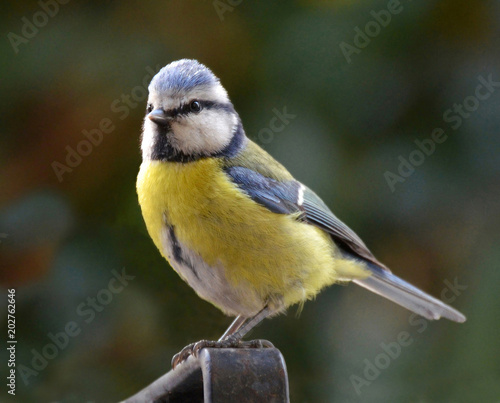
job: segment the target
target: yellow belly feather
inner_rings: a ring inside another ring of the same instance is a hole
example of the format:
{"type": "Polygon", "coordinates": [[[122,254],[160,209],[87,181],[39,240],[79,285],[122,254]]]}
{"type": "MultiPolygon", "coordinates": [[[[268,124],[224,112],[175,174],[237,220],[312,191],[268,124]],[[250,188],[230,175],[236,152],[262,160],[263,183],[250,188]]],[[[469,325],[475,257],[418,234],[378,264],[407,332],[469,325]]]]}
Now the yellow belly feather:
{"type": "Polygon", "coordinates": [[[148,231],[159,250],[164,254],[161,236],[165,216],[169,224],[173,226],[179,241],[200,255],[206,263],[212,266],[221,265],[229,282],[235,285],[247,284],[263,302],[270,298],[280,297],[284,307],[312,298],[324,287],[340,280],[367,277],[362,264],[340,258],[338,250],[328,234],[313,226],[299,222],[292,216],[276,214],[257,204],[230,182],[220,167],[218,159],[205,159],[185,164],[153,161],[143,162],[137,181],[138,196],[148,231]]]}

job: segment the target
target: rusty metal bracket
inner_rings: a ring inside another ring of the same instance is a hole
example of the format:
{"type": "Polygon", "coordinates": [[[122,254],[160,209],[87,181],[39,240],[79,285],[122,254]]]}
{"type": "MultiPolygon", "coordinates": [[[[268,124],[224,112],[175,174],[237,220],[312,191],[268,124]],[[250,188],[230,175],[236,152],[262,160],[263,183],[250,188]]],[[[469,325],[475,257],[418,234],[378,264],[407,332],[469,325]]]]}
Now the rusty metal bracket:
{"type": "Polygon", "coordinates": [[[285,361],[280,351],[275,348],[248,349],[244,348],[230,348],[226,349],[206,348],[201,351],[198,358],[190,356],[188,360],[169,372],[135,395],[125,400],[124,403],[161,402],[175,403],[180,402],[193,402],[216,403],[243,402],[289,403],[289,393],[288,380],[285,361]]]}

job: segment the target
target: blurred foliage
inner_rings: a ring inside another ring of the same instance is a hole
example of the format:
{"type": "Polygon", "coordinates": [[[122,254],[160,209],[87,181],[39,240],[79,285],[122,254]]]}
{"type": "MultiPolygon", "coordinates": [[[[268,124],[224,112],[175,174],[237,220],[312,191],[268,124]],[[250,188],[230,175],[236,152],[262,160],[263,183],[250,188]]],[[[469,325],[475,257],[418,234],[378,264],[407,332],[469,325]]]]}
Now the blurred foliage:
{"type": "MultiPolygon", "coordinates": [[[[53,336],[75,321],[81,330],[26,385],[18,372],[16,399],[28,402],[104,402],[124,399],[169,370],[171,356],[190,341],[219,337],[231,320],[199,298],[165,263],[146,233],[135,194],[135,179],[140,163],[138,144],[145,104],[143,85],[151,76],[149,72],[181,57],[195,58],[208,65],[221,79],[243,120],[247,133],[287,166],[294,175],[312,188],[362,237],[378,257],[402,277],[437,296],[454,278],[467,287],[452,303],[469,317],[463,326],[448,322],[428,323],[424,331],[410,322],[410,312],[354,286],[329,288],[306,306],[298,319],[294,312],[265,322],[251,336],[271,339],[283,353],[288,365],[292,402],[496,402],[500,395],[499,253],[500,195],[500,90],[496,90],[454,130],[442,118],[446,110],[474,95],[480,76],[500,81],[500,3],[496,1],[400,1],[401,11],[348,62],[339,45],[343,42],[353,45],[357,27],[363,31],[375,14],[388,9],[390,1],[245,1],[222,12],[217,8],[227,1],[69,2],[54,7],[44,23],[41,2],[4,2],[0,19],[4,38],[0,45],[0,93],[3,134],[0,138],[0,278],[3,283],[0,314],[6,324],[7,288],[16,287],[17,364],[32,368],[34,350],[41,353],[53,336]],[[400,155],[406,158],[416,149],[414,141],[428,139],[435,128],[443,128],[448,138],[392,192],[383,173],[397,173],[400,155]],[[375,379],[356,392],[351,375],[363,376],[367,359],[371,364],[382,351],[381,343],[390,344],[405,330],[413,340],[375,379]],[[69,147],[75,151],[85,137],[83,131],[99,128],[105,118],[114,127],[59,181],[52,162],[65,163],[69,147]],[[103,299],[112,277],[123,270],[134,278],[87,322],[79,307],[100,294],[103,299]],[[258,136],[273,116],[273,109],[284,109],[297,116],[273,138],[258,136]],[[36,34],[13,47],[11,33],[21,36],[24,25],[36,18],[40,26],[36,34]]],[[[7,376],[7,354],[3,348],[0,374],[7,376]]]]}

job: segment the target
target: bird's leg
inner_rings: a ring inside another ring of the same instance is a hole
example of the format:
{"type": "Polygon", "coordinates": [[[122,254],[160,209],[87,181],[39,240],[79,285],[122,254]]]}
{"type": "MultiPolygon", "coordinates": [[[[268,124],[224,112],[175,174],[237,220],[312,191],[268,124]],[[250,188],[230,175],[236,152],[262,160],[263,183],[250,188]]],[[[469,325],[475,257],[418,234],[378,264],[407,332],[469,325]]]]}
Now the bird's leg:
{"type": "Polygon", "coordinates": [[[218,341],[202,340],[198,342],[190,344],[184,348],[172,358],[172,368],[174,369],[179,364],[183,362],[191,355],[198,356],[199,351],[206,347],[215,348],[251,348],[274,347],[272,343],[266,340],[254,340],[246,342],[242,342],[241,340],[248,332],[269,315],[269,310],[267,306],[252,317],[244,317],[240,315],[235,319],[218,341]]]}
{"type": "Polygon", "coordinates": [[[226,331],[219,341],[232,340],[239,342],[245,335],[270,314],[268,306],[265,306],[262,310],[252,317],[248,318],[240,318],[240,316],[236,319],[226,331]]]}
{"type": "Polygon", "coordinates": [[[233,334],[237,331],[244,325],[248,318],[245,317],[241,315],[240,315],[236,317],[236,318],[227,329],[224,333],[219,339],[218,341],[221,341],[233,334]]]}

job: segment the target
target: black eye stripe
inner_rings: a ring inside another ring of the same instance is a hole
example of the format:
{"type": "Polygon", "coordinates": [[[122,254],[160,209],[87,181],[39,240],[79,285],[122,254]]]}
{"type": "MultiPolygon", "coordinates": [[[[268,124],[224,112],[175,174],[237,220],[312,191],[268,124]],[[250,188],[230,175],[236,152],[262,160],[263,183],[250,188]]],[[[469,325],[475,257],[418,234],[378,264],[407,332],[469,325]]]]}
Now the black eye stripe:
{"type": "Polygon", "coordinates": [[[204,100],[192,100],[187,103],[177,108],[171,109],[165,112],[166,114],[173,117],[180,116],[185,116],[189,114],[194,113],[191,109],[191,103],[195,101],[199,102],[201,109],[210,109],[223,110],[229,113],[234,113],[234,109],[231,103],[220,103],[212,101],[204,100]]]}

